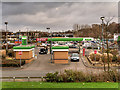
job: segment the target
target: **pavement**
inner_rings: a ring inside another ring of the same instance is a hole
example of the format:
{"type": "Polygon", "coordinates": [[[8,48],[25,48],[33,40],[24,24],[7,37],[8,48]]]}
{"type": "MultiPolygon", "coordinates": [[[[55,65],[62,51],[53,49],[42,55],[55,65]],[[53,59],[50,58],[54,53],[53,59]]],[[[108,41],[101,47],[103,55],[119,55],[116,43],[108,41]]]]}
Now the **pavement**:
{"type": "Polygon", "coordinates": [[[23,66],[23,69],[17,68],[3,68],[2,72],[2,76],[5,77],[39,77],[47,75],[45,74],[49,72],[53,72],[57,71],[62,72],[66,69],[71,69],[81,71],[88,73],[88,72],[92,73],[90,72],[97,73],[98,73],[104,70],[100,69],[96,69],[90,68],[85,66],[83,62],[84,61],[84,57],[81,55],[80,54],[80,58],[79,62],[69,62],[69,64],[64,64],[66,65],[62,64],[57,64],[51,63],[50,59],[51,55],[50,54],[46,54],[40,55],[38,54],[39,48],[36,48],[36,52],[35,52],[37,55],[37,59],[34,60],[31,64],[26,67],[23,66]]]}

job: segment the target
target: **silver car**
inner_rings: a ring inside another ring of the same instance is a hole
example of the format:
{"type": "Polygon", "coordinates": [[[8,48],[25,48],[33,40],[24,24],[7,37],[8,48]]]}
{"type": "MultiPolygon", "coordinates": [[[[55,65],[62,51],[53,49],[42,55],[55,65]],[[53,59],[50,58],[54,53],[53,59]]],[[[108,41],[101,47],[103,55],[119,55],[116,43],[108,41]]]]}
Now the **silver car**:
{"type": "Polygon", "coordinates": [[[79,61],[79,54],[77,53],[73,53],[71,56],[71,61],[79,61]]]}

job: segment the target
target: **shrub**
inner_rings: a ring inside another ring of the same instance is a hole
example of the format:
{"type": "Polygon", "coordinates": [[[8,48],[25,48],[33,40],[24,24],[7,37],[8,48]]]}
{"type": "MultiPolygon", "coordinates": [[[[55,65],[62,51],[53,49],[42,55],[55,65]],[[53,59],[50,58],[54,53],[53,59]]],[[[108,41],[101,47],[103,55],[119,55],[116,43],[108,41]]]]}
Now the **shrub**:
{"type": "Polygon", "coordinates": [[[106,71],[108,72],[103,72],[99,74],[87,73],[86,74],[82,72],[78,71],[69,70],[65,70],[64,73],[58,74],[58,72],[52,73],[47,73],[45,77],[43,78],[45,78],[47,82],[108,82],[106,81],[114,82],[118,82],[119,80],[117,79],[120,79],[117,71],[108,71],[110,72],[106,71]]]}
{"type": "Polygon", "coordinates": [[[101,55],[102,54],[98,53],[95,55],[94,53],[90,53],[90,55],[89,55],[91,60],[93,61],[97,60],[95,61],[100,61],[101,55]],[[96,58],[95,59],[95,57],[96,57],[96,58]]]}
{"type": "Polygon", "coordinates": [[[117,59],[120,63],[120,55],[117,55],[117,59]]]}
{"type": "Polygon", "coordinates": [[[105,83],[107,81],[114,82],[118,82],[119,76],[117,72],[118,71],[109,71],[102,73],[102,74],[104,78],[105,83]]]}
{"type": "MultiPolygon", "coordinates": [[[[107,53],[103,53],[102,57],[102,61],[107,63],[108,61],[107,53]]],[[[110,52],[109,55],[109,61],[112,62],[113,56],[110,52]]]]}
{"type": "Polygon", "coordinates": [[[63,82],[64,80],[63,75],[58,75],[56,79],[56,82],[63,82]]]}
{"type": "Polygon", "coordinates": [[[112,60],[113,62],[117,61],[117,56],[115,55],[114,54],[112,60]]]}
{"type": "Polygon", "coordinates": [[[8,50],[7,55],[10,57],[14,57],[14,51],[12,50],[8,50]]]}
{"type": "Polygon", "coordinates": [[[75,77],[74,72],[73,70],[65,70],[66,78],[67,78],[67,82],[71,82],[75,81],[75,77]]]}
{"type": "Polygon", "coordinates": [[[3,53],[2,58],[3,59],[7,58],[6,57],[3,53]]]}
{"type": "Polygon", "coordinates": [[[56,73],[47,73],[45,77],[43,78],[45,78],[47,82],[56,82],[58,74],[58,72],[54,72],[56,73]]]}
{"type": "Polygon", "coordinates": [[[79,71],[75,71],[74,74],[76,82],[77,81],[81,81],[79,82],[85,81],[85,77],[84,73],[79,71]]]}
{"type": "Polygon", "coordinates": [[[112,50],[110,50],[110,53],[114,56],[116,56],[118,54],[118,50],[116,49],[112,50]]]}

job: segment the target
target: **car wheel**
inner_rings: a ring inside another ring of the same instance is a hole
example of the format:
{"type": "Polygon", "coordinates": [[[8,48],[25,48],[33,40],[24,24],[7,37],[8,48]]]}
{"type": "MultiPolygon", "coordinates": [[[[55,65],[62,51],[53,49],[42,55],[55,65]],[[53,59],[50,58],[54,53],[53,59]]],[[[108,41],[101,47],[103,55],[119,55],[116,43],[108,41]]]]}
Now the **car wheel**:
{"type": "Polygon", "coordinates": [[[76,61],[79,62],[79,60],[76,61]]]}

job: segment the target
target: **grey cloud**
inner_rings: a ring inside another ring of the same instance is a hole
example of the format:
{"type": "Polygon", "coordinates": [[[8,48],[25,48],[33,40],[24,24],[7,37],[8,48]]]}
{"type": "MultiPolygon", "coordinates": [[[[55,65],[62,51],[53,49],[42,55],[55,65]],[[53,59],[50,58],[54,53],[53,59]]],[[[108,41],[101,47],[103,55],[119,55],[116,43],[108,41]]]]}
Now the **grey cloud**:
{"type": "Polygon", "coordinates": [[[50,27],[54,29],[55,30],[63,30],[72,29],[72,25],[76,23],[81,24],[88,24],[97,23],[101,23],[100,19],[100,16],[104,16],[109,17],[116,16],[117,18],[118,12],[118,8],[117,3],[101,3],[93,2],[95,3],[90,2],[86,3],[87,2],[73,3],[68,3],[61,2],[57,3],[53,2],[39,2],[35,3],[31,2],[21,3],[5,3],[7,2],[3,3],[3,21],[7,21],[9,22],[9,26],[14,28],[21,29],[21,27],[25,26],[32,29],[44,30],[47,28],[45,27],[50,27]]]}

